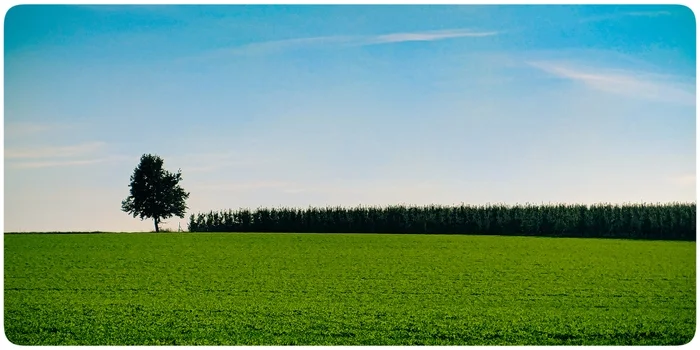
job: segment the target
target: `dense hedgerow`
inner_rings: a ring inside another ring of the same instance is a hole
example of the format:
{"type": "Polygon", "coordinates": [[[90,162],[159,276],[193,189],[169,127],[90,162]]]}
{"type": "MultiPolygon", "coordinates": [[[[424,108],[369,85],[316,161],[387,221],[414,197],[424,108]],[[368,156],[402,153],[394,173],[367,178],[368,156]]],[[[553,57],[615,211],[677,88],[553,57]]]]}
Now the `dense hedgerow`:
{"type": "Polygon", "coordinates": [[[188,227],[190,232],[287,232],[310,233],[388,233],[445,234],[516,235],[566,237],[597,237],[676,240],[695,240],[696,226],[696,205],[692,203],[673,203],[669,204],[633,204],[621,205],[599,204],[590,206],[584,205],[538,205],[440,206],[436,205],[422,206],[357,207],[353,208],[334,207],[301,209],[295,208],[260,208],[256,210],[243,209],[194,214],[190,216],[188,227]]]}

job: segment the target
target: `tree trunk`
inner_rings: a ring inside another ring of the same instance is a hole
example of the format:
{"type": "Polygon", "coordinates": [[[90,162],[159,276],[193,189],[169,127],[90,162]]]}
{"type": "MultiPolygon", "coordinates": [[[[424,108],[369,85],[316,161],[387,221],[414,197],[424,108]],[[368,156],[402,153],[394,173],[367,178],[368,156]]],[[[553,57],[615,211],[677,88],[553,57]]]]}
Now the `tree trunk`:
{"type": "Polygon", "coordinates": [[[154,218],[155,232],[158,233],[159,231],[159,222],[158,218],[154,218]]]}

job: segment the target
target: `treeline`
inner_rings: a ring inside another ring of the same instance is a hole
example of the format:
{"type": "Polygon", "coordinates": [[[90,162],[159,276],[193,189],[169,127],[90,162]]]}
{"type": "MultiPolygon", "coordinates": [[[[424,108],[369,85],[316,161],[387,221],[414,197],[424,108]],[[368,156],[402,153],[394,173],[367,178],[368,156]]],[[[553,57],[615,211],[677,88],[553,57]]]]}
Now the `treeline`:
{"type": "Polygon", "coordinates": [[[192,232],[286,232],[309,233],[390,233],[508,235],[566,237],[594,237],[678,240],[696,241],[696,205],[692,203],[672,203],[668,204],[591,205],[538,205],[440,206],[436,205],[422,206],[359,207],[353,208],[334,207],[301,209],[297,208],[260,208],[256,210],[245,209],[193,214],[189,218],[188,230],[192,232]]]}

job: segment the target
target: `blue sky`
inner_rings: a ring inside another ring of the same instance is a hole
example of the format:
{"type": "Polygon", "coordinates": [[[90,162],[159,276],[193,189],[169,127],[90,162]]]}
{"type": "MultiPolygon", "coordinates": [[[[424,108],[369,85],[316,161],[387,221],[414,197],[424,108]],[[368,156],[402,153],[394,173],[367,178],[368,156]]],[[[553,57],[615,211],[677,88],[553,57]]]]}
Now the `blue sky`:
{"type": "MultiPolygon", "coordinates": [[[[128,194],[128,180],[142,153],[154,153],[164,157],[166,169],[183,171],[183,187],[190,192],[189,212],[264,206],[429,204],[653,202],[695,201],[695,76],[696,59],[695,16],[683,6],[463,6],[21,6],[12,8],[5,17],[5,143],[5,231],[78,230],[132,231],[151,230],[152,222],[135,219],[120,211],[120,203],[128,194]]],[[[165,227],[186,226],[186,219],[172,218],[165,227]]]]}

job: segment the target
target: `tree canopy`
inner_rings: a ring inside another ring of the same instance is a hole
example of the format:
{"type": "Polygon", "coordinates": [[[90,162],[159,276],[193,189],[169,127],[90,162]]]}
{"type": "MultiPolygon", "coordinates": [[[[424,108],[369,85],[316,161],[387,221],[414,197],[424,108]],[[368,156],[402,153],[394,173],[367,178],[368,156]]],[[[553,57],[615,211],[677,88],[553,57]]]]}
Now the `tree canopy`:
{"type": "Polygon", "coordinates": [[[159,232],[159,224],[165,219],[175,216],[183,218],[187,208],[186,204],[189,194],[178,184],[182,180],[181,169],[176,174],[163,169],[163,159],[156,155],[144,154],[130,179],[130,195],[122,203],[122,210],[142,220],[147,219],[154,219],[155,231],[159,232]]]}

